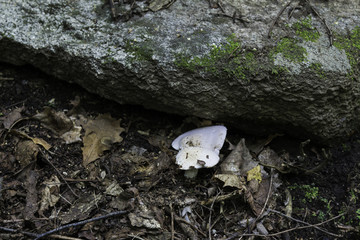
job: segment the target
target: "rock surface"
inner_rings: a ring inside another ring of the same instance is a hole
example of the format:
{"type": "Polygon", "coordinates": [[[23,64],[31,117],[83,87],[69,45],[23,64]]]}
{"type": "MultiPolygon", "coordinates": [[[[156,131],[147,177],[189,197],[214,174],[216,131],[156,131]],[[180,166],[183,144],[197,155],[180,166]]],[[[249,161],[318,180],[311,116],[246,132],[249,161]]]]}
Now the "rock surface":
{"type": "Polygon", "coordinates": [[[90,91],[120,103],[139,104],[152,109],[186,115],[192,115],[224,122],[252,133],[284,132],[325,142],[345,138],[359,128],[359,110],[360,2],[356,0],[328,1],[312,0],[310,5],[299,6],[302,1],[294,1],[287,7],[274,26],[269,39],[268,33],[278,13],[287,2],[268,0],[251,1],[241,0],[223,0],[221,6],[216,8],[214,1],[198,0],[178,0],[174,2],[162,0],[153,0],[150,6],[155,12],[149,10],[146,1],[136,1],[137,8],[132,11],[141,15],[127,15],[131,6],[121,1],[115,6],[122,19],[113,21],[109,6],[98,0],[7,1],[0,2],[0,61],[19,65],[30,64],[57,78],[77,83],[90,91]],[[324,23],[313,11],[311,7],[316,10],[332,31],[331,38],[324,23]],[[171,3],[168,8],[160,9],[167,3],[171,3]],[[130,17],[129,21],[123,21],[126,16],[130,17]]]}

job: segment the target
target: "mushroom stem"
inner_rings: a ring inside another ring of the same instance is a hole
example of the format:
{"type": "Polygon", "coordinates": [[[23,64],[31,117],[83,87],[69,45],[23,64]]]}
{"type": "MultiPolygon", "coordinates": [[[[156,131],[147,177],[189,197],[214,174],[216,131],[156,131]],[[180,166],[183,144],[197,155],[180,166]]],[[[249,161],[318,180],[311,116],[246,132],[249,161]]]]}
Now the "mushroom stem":
{"type": "Polygon", "coordinates": [[[198,172],[198,169],[194,168],[192,168],[190,169],[185,171],[184,176],[187,178],[192,179],[196,177],[198,172]]]}

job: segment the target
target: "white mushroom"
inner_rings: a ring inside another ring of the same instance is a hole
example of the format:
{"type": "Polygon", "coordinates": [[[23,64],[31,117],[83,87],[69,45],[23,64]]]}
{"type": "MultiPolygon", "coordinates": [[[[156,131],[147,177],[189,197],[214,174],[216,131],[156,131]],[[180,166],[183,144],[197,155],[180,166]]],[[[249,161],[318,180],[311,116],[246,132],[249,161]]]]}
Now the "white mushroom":
{"type": "Polygon", "coordinates": [[[173,148],[179,151],[176,157],[176,162],[182,170],[188,170],[185,172],[185,176],[190,177],[196,177],[197,169],[202,168],[209,168],[215,166],[219,161],[219,152],[223,145],[225,140],[227,129],[223,126],[209,126],[211,127],[206,127],[192,130],[185,133],[176,138],[172,143],[173,148]],[[192,176],[187,176],[189,174],[192,176]]]}

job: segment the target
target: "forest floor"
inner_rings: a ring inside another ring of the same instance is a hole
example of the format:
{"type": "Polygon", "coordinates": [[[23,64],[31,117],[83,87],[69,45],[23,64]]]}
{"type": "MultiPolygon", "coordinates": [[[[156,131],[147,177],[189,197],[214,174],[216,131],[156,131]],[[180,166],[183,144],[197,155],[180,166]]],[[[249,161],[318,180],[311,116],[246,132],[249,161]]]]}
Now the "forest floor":
{"type": "Polygon", "coordinates": [[[222,165],[240,140],[245,138],[246,146],[239,152],[242,157],[250,154],[252,162],[260,164],[261,168],[252,168],[253,178],[249,172],[242,176],[222,172],[223,165],[201,170],[195,179],[187,179],[175,163],[176,150],[171,148],[171,141],[185,131],[208,125],[225,124],[192,117],[176,116],[149,110],[136,106],[121,105],[94,95],[75,85],[60,81],[31,67],[16,67],[0,63],[0,239],[323,239],[360,239],[360,135],[354,135],[349,141],[329,147],[279,134],[270,136],[250,136],[228,126],[227,140],[221,151],[222,165]]]}

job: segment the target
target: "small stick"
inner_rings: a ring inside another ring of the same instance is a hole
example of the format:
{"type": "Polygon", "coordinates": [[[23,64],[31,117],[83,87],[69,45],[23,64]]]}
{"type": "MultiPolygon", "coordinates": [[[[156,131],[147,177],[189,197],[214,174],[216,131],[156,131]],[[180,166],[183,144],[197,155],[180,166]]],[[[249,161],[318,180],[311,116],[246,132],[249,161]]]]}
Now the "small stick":
{"type": "Polygon", "coordinates": [[[70,190],[75,196],[79,198],[79,197],[74,191],[69,184],[65,179],[58,169],[56,168],[50,160],[46,153],[41,150],[43,149],[39,148],[40,151],[43,156],[49,164],[53,167],[60,177],[65,183],[70,190]]]}
{"type": "Polygon", "coordinates": [[[174,240],[175,236],[174,238],[174,215],[172,205],[172,203],[170,203],[171,218],[171,240],[174,240]]]}
{"type": "Polygon", "coordinates": [[[329,38],[330,46],[334,45],[333,44],[333,37],[331,29],[330,29],[325,20],[326,19],[323,19],[314,7],[309,3],[311,9],[323,23],[324,24],[329,38]]]}
{"type": "MultiPolygon", "coordinates": [[[[299,221],[305,223],[303,224],[307,224],[307,226],[296,227],[292,228],[286,230],[271,234],[264,235],[258,234],[242,234],[242,236],[247,236],[252,237],[250,236],[263,237],[273,237],[286,233],[297,230],[299,230],[313,227],[329,235],[340,238],[343,236],[339,235],[327,231],[318,227],[319,226],[336,219],[344,215],[345,214],[341,214],[325,221],[312,225],[308,223],[304,222],[300,220],[295,219],[291,217],[289,218],[295,221],[299,221]]],[[[230,240],[235,238],[239,236],[240,234],[238,233],[236,233],[225,239],[226,240],[230,240]]],[[[289,217],[287,215],[283,214],[280,212],[276,211],[276,213],[279,213],[285,217],[289,217]]],[[[273,211],[274,212],[275,210],[268,209],[269,211],[273,211]]]]}
{"type": "Polygon", "coordinates": [[[37,237],[37,234],[29,232],[23,231],[21,231],[14,229],[3,227],[0,226],[0,231],[2,231],[14,233],[20,233],[27,236],[33,237],[37,237]]]}
{"type": "Polygon", "coordinates": [[[271,25],[268,32],[268,38],[271,38],[271,34],[272,30],[276,23],[277,22],[284,11],[293,1],[294,0],[290,0],[279,12],[276,17],[274,21],[271,25]]]}
{"type": "Polygon", "coordinates": [[[298,219],[292,217],[282,213],[276,210],[270,209],[268,209],[269,211],[280,215],[290,219],[297,222],[307,225],[308,226],[301,227],[303,228],[308,227],[312,227],[329,235],[336,237],[341,237],[341,235],[339,235],[326,231],[326,230],[319,227],[318,226],[322,225],[328,222],[336,219],[344,215],[344,213],[338,215],[332,218],[322,222],[315,224],[311,224],[298,219]]]}
{"type": "Polygon", "coordinates": [[[219,191],[218,193],[215,197],[210,207],[209,220],[208,224],[209,228],[208,230],[209,240],[212,240],[211,233],[212,226],[211,224],[211,220],[213,208],[215,202],[220,193],[219,191]]]}
{"type": "Polygon", "coordinates": [[[38,240],[52,234],[68,228],[83,225],[87,223],[104,219],[123,214],[128,213],[128,211],[118,211],[110,213],[109,214],[93,218],[81,221],[78,222],[65,225],[59,227],[44,233],[37,235],[36,234],[36,238],[33,240],[38,240]]]}

